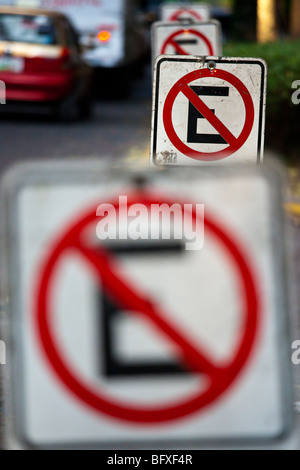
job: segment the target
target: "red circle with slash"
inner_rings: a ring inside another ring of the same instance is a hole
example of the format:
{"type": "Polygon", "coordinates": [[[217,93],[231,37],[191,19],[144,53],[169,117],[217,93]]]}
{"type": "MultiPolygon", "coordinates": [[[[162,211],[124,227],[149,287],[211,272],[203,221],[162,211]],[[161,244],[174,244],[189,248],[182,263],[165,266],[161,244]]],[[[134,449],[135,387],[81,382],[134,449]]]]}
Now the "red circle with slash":
{"type": "Polygon", "coordinates": [[[214,50],[212,45],[208,38],[205,35],[198,31],[194,29],[183,29],[179,31],[177,31],[167,38],[162,47],[161,54],[166,54],[166,48],[169,46],[173,46],[178,54],[183,55],[190,55],[190,54],[180,47],[180,45],[176,43],[175,38],[180,35],[188,33],[198,37],[202,41],[205,43],[208,49],[208,53],[207,55],[213,56],[214,54],[214,50]]]}
{"type": "Polygon", "coordinates": [[[199,13],[194,10],[188,9],[181,9],[176,11],[171,15],[171,16],[169,21],[175,21],[179,20],[181,15],[184,14],[188,14],[196,19],[200,21],[202,21],[203,18],[202,17],[199,13]]]}
{"type": "MultiPolygon", "coordinates": [[[[97,250],[88,246],[83,236],[87,229],[98,223],[102,219],[96,216],[96,209],[98,205],[93,207],[72,224],[58,237],[44,262],[39,273],[39,282],[35,298],[34,323],[39,343],[48,364],[58,379],[75,398],[99,414],[131,423],[152,425],[171,421],[186,417],[203,409],[228,391],[244,368],[254,350],[260,321],[260,302],[255,277],[246,255],[232,235],[206,212],[205,219],[205,233],[216,240],[227,256],[237,276],[241,301],[241,337],[230,359],[226,364],[216,363],[207,355],[199,344],[195,345],[177,328],[169,322],[157,306],[152,305],[148,298],[143,298],[139,290],[128,284],[120,273],[117,261],[112,254],[103,247],[97,250]],[[141,406],[123,404],[103,391],[97,390],[76,373],[65,357],[62,349],[55,335],[52,300],[55,296],[53,291],[56,272],[64,258],[72,252],[80,255],[90,267],[92,272],[102,287],[118,304],[122,310],[146,317],[160,333],[180,349],[185,367],[193,373],[207,375],[209,384],[205,390],[199,390],[171,405],[141,406]]],[[[165,197],[156,197],[142,193],[128,195],[127,208],[139,202],[149,209],[154,204],[166,204],[171,205],[178,202],[165,197]]],[[[195,224],[198,216],[192,204],[191,215],[195,224]]],[[[120,210],[119,199],[111,203],[117,212],[120,210]]]]}
{"type": "Polygon", "coordinates": [[[166,98],[163,111],[163,121],[165,130],[171,143],[183,154],[196,160],[207,161],[215,161],[223,159],[238,151],[246,142],[253,128],[255,114],[253,101],[249,91],[243,83],[234,75],[226,71],[216,69],[212,71],[207,69],[203,70],[199,69],[192,72],[181,78],[171,89],[166,98]],[[230,145],[222,150],[214,152],[203,152],[195,150],[184,143],[178,136],[174,128],[172,120],[172,114],[174,103],[180,92],[184,93],[187,98],[195,107],[213,126],[226,141],[230,145]],[[240,135],[236,138],[230,131],[189,86],[189,84],[199,79],[208,78],[217,78],[226,81],[236,88],[241,96],[245,107],[246,117],[244,125],[240,135]]]}

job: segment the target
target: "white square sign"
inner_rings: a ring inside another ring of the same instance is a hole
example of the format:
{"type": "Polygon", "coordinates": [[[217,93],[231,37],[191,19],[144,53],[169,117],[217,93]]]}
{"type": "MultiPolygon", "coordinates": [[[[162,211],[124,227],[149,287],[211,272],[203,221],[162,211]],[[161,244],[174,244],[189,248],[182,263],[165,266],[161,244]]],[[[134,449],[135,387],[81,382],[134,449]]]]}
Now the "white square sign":
{"type": "Polygon", "coordinates": [[[169,55],[173,54],[180,55],[220,56],[222,56],[222,47],[221,26],[218,21],[205,21],[207,22],[189,24],[158,22],[154,23],[152,27],[152,50],[153,62],[160,55],[169,55]]]}
{"type": "Polygon", "coordinates": [[[266,64],[262,59],[248,58],[228,58],[189,56],[161,56],[156,60],[154,77],[151,154],[151,163],[157,166],[208,165],[261,162],[263,158],[265,118],[266,80],[266,64]]]}
{"type": "Polygon", "coordinates": [[[179,3],[168,3],[162,4],[161,9],[161,20],[166,21],[190,21],[194,22],[205,21],[211,18],[210,5],[203,3],[179,3]]]}
{"type": "Polygon", "coordinates": [[[37,448],[96,447],[105,449],[169,448],[200,448],[203,443],[264,443],[279,439],[289,432],[292,409],[289,372],[291,365],[288,349],[284,238],[281,215],[281,196],[278,176],[271,169],[258,166],[206,170],[194,169],[132,172],[106,169],[97,163],[89,164],[86,160],[57,165],[53,161],[48,165],[23,165],[7,176],[3,194],[6,210],[8,277],[10,288],[9,334],[13,347],[8,343],[11,387],[7,396],[11,397],[14,434],[20,445],[37,448]],[[166,218],[162,227],[156,215],[166,218]]]}

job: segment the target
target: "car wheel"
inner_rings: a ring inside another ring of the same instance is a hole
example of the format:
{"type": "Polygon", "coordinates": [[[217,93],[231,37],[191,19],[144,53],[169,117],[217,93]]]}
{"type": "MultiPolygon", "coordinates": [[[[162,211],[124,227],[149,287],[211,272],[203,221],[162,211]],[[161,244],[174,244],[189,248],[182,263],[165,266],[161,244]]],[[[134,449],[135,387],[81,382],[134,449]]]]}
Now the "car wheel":
{"type": "Polygon", "coordinates": [[[79,117],[82,119],[87,119],[91,118],[92,114],[92,101],[91,94],[89,93],[82,98],[81,99],[79,105],[79,117]]]}
{"type": "Polygon", "coordinates": [[[55,107],[54,112],[57,119],[63,122],[73,122],[79,119],[80,117],[80,113],[81,109],[79,100],[72,97],[73,98],[68,98],[58,103],[55,107]]]}

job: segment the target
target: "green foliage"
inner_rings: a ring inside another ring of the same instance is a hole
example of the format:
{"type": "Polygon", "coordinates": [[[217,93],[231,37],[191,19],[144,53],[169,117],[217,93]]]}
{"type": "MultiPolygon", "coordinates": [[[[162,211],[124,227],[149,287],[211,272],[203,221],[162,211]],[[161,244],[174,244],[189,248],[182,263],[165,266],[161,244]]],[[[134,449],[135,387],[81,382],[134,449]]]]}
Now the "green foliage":
{"type": "Polygon", "coordinates": [[[300,158],[300,146],[299,142],[300,128],[300,105],[297,106],[292,103],[292,83],[297,80],[300,80],[300,40],[289,41],[279,41],[275,43],[262,44],[254,43],[231,43],[226,45],[224,49],[224,56],[237,57],[258,57],[262,58],[266,61],[268,66],[267,97],[266,136],[266,144],[282,152],[289,157],[295,157],[300,158]]]}
{"type": "Polygon", "coordinates": [[[288,102],[292,107],[291,98],[291,89],[292,83],[296,80],[300,80],[300,40],[296,41],[283,41],[275,43],[262,44],[252,43],[229,44],[225,46],[224,55],[228,56],[245,57],[259,57],[266,60],[268,67],[268,106],[273,108],[275,112],[284,103],[288,102]]]}
{"type": "Polygon", "coordinates": [[[249,0],[245,1],[237,0],[233,0],[233,29],[231,33],[234,40],[247,41],[254,41],[256,38],[257,12],[257,0],[249,0]]]}

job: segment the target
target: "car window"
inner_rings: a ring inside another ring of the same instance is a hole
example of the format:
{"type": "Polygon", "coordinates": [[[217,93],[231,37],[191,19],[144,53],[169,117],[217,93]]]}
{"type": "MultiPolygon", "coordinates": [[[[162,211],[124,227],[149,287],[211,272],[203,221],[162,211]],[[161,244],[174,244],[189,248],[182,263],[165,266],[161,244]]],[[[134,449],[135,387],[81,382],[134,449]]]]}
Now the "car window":
{"type": "Polygon", "coordinates": [[[52,45],[57,44],[57,38],[54,23],[52,19],[44,15],[33,16],[33,15],[0,14],[0,40],[4,41],[21,42],[37,44],[47,44],[52,45]]]}
{"type": "Polygon", "coordinates": [[[80,48],[78,40],[78,36],[71,24],[64,18],[63,17],[62,22],[63,27],[65,34],[66,42],[68,47],[72,47],[78,50],[80,49],[80,48]]]}

